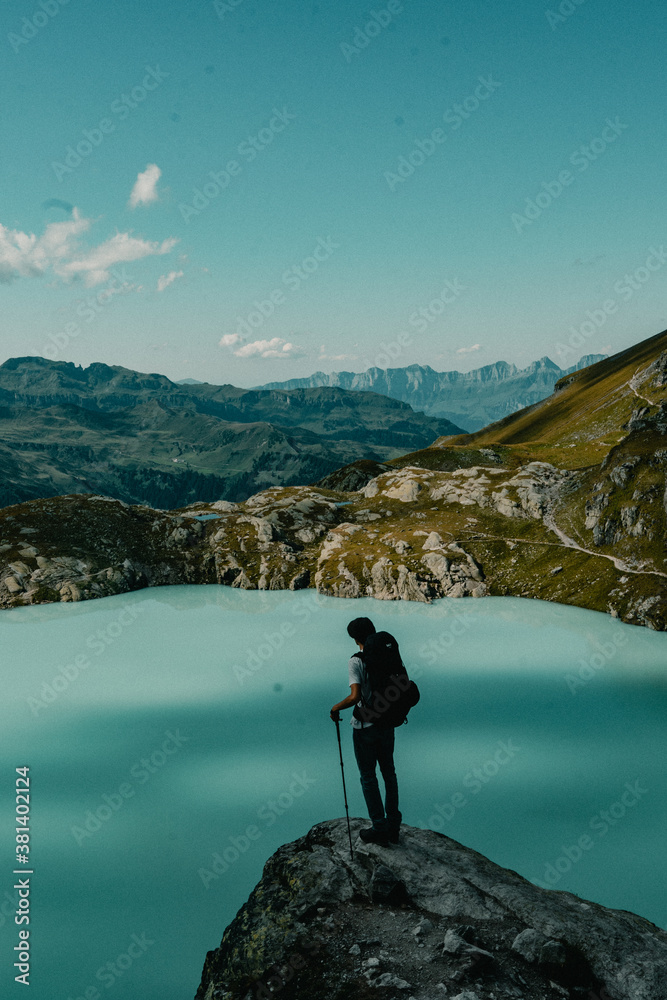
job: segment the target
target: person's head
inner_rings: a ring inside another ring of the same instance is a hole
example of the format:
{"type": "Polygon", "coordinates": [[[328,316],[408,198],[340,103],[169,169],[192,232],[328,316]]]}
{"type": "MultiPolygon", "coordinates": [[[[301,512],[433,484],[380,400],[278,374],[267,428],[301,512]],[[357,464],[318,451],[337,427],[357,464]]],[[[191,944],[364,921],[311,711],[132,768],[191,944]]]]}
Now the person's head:
{"type": "Polygon", "coordinates": [[[362,647],[369,636],[375,633],[376,629],[369,618],[360,617],[351,621],[347,627],[347,631],[350,637],[362,647]]]}

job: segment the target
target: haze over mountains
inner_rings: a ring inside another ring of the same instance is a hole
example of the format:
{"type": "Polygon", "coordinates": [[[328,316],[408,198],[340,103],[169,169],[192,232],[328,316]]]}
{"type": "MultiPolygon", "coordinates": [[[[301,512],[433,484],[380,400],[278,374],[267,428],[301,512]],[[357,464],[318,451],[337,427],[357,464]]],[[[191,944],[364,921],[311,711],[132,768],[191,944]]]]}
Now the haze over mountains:
{"type": "Polygon", "coordinates": [[[29,357],[11,359],[0,366],[0,506],[35,498],[71,493],[102,493],[130,502],[170,508],[198,500],[239,500],[264,487],[312,481],[357,458],[384,460],[431,443],[437,437],[462,431],[445,419],[430,417],[386,396],[327,387],[286,391],[258,391],[206,384],[178,385],[159,374],[142,374],[120,367],[95,363],[84,369],[71,363],[29,357]]]}
{"type": "Polygon", "coordinates": [[[429,366],[413,365],[401,368],[385,369],[374,367],[363,373],[342,371],[328,374],[318,371],[310,377],[270,383],[258,388],[277,390],[334,386],[354,391],[372,391],[405,402],[431,416],[447,419],[472,432],[545,398],[552,393],[556,382],[565,375],[587,367],[605,358],[602,353],[583,356],[577,364],[563,370],[546,356],[522,369],[503,360],[465,373],[457,371],[437,372],[429,366]]]}

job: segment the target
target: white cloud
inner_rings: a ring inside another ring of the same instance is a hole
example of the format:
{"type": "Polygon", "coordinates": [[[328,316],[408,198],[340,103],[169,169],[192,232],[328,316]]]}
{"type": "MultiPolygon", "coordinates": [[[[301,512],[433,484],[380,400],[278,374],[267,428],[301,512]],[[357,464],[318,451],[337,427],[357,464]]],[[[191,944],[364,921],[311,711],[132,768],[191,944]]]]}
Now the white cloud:
{"type": "Polygon", "coordinates": [[[259,340],[245,344],[234,351],[235,355],[241,357],[249,357],[258,356],[265,358],[294,357],[298,350],[291,342],[285,341],[279,337],[275,337],[270,340],[259,340]]]}
{"type": "Polygon", "coordinates": [[[471,346],[459,348],[456,353],[459,354],[464,354],[474,352],[480,349],[481,345],[480,344],[476,344],[471,346]]]}
{"type": "Polygon", "coordinates": [[[148,164],[145,171],[139,173],[136,180],[129,199],[128,206],[133,209],[142,204],[148,204],[158,200],[159,196],[157,190],[157,185],[162,173],[161,169],[155,164],[148,164]]]}
{"type": "Polygon", "coordinates": [[[239,334],[226,334],[221,338],[219,342],[219,346],[227,347],[231,347],[236,345],[240,343],[242,339],[239,334]]]}
{"type": "Polygon", "coordinates": [[[73,252],[76,237],[90,227],[90,220],[81,218],[75,207],[71,220],[47,224],[43,235],[39,237],[16,230],[9,230],[0,223],[0,282],[7,283],[18,277],[38,277],[57,267],[59,263],[73,252]]]}
{"type": "Polygon", "coordinates": [[[134,261],[149,256],[167,254],[178,241],[174,238],[165,239],[162,243],[148,241],[134,237],[127,233],[118,232],[108,240],[96,247],[86,251],[76,259],[57,266],[54,270],[63,277],[83,277],[86,285],[91,286],[108,280],[110,268],[118,263],[134,261]]]}
{"type": "Polygon", "coordinates": [[[78,237],[90,228],[92,220],[80,217],[75,208],[71,220],[48,224],[42,236],[9,229],[0,224],[0,282],[9,283],[18,277],[38,277],[51,274],[65,281],[81,278],[88,287],[109,281],[110,269],[117,264],[130,262],[149,256],[167,254],[178,241],[172,237],[161,242],[149,241],[120,232],[97,246],[84,248],[80,247],[78,237]]]}
{"type": "Polygon", "coordinates": [[[178,271],[172,271],[167,275],[160,276],[157,283],[157,291],[162,292],[171,284],[176,280],[184,275],[184,271],[180,270],[178,271]]]}
{"type": "Polygon", "coordinates": [[[327,354],[325,345],[321,345],[320,350],[320,354],[317,360],[320,361],[338,361],[357,360],[359,356],[355,354],[327,354]]]}
{"type": "Polygon", "coordinates": [[[302,356],[304,352],[298,347],[290,342],[278,337],[274,337],[270,340],[259,340],[251,342],[244,342],[242,337],[237,333],[224,335],[219,342],[219,346],[231,348],[236,348],[233,352],[235,356],[246,358],[252,357],[271,358],[292,358],[302,356]]]}

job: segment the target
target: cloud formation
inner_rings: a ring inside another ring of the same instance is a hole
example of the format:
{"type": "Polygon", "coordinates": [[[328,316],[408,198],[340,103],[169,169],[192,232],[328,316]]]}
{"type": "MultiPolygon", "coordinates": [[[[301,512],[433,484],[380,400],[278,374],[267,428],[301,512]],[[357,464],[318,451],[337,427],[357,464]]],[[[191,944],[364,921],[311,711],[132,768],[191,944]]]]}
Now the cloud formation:
{"type": "Polygon", "coordinates": [[[158,200],[159,196],[157,190],[157,185],[162,173],[161,169],[155,164],[148,164],[145,171],[139,173],[136,180],[129,199],[128,206],[133,209],[140,205],[145,205],[158,200]]]}
{"type": "Polygon", "coordinates": [[[357,360],[359,356],[355,354],[328,354],[325,345],[321,345],[320,350],[320,354],[317,360],[320,361],[339,361],[339,362],[351,360],[357,360]]]}
{"type": "Polygon", "coordinates": [[[71,219],[63,222],[54,222],[47,225],[43,235],[39,237],[16,230],[10,230],[0,223],[0,282],[7,283],[18,277],[38,277],[48,272],[51,268],[55,270],[70,253],[75,239],[90,227],[90,220],[81,218],[75,208],[71,219]]]}
{"type": "Polygon", "coordinates": [[[471,346],[459,348],[456,353],[459,354],[464,354],[474,352],[481,348],[481,344],[475,344],[471,346]]]}
{"type": "Polygon", "coordinates": [[[162,243],[149,241],[134,237],[127,233],[116,233],[113,237],[98,246],[85,252],[78,258],[60,266],[57,272],[64,277],[83,277],[87,286],[93,286],[108,280],[110,268],[118,263],[134,261],[151,255],[162,255],[169,252],[178,241],[174,238],[165,239],[162,243]]]}
{"type": "Polygon", "coordinates": [[[172,271],[167,275],[160,276],[157,283],[157,291],[161,293],[171,284],[176,280],[184,275],[184,271],[180,270],[178,271],[172,271]]]}
{"type": "Polygon", "coordinates": [[[219,346],[226,347],[232,349],[235,356],[246,358],[252,357],[271,358],[293,358],[302,356],[303,351],[295,345],[276,336],[270,340],[258,340],[246,343],[240,335],[235,333],[223,335],[219,342],[219,346]]]}
{"type": "Polygon", "coordinates": [[[118,263],[126,263],[150,256],[167,254],[178,241],[173,237],[160,242],[149,241],[120,232],[95,247],[80,247],[79,237],[91,228],[91,220],[82,217],[74,207],[71,220],[49,223],[41,236],[8,229],[0,223],[0,283],[7,284],[20,277],[38,277],[54,275],[67,283],[80,278],[89,287],[108,281],[110,269],[118,263]]]}

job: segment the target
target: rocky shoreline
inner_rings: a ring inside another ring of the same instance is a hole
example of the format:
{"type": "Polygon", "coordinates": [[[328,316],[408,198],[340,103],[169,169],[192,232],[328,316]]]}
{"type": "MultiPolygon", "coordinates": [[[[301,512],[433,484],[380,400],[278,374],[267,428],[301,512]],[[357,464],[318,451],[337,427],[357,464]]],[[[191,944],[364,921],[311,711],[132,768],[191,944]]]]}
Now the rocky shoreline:
{"type": "MultiPolygon", "coordinates": [[[[533,462],[513,470],[498,464],[497,457],[488,457],[488,464],[440,472],[412,466],[380,472],[354,493],[311,487],[272,488],[238,504],[222,501],[166,512],[102,497],[75,494],[18,505],[0,510],[0,607],[91,599],[158,585],[221,583],[235,588],[268,590],[316,588],[319,593],[348,598],[366,597],[428,601],[442,597],[520,596],[577,605],[609,613],[627,622],[664,630],[667,619],[666,575],[646,559],[638,559],[638,531],[649,531],[648,513],[628,518],[609,536],[606,495],[601,488],[591,492],[586,473],[558,469],[547,463],[533,462]],[[572,531],[573,509],[583,529],[572,531]],[[583,545],[571,536],[588,533],[583,545]]],[[[622,483],[613,490],[628,489],[639,469],[624,463],[611,465],[607,478],[622,483]]]]}

